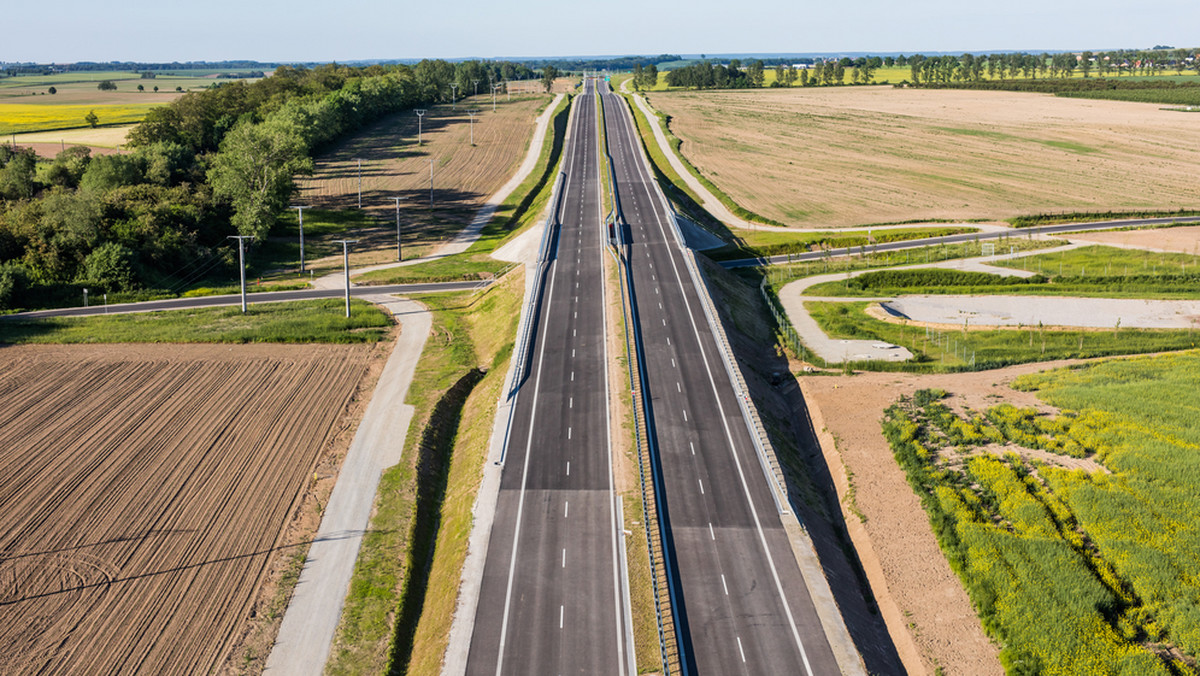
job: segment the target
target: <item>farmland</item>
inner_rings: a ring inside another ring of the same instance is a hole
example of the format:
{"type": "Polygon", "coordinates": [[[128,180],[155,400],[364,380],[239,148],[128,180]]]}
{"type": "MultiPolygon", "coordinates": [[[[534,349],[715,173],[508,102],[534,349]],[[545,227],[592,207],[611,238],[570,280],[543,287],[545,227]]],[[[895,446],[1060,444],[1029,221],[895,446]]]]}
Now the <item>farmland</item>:
{"type": "Polygon", "coordinates": [[[230,81],[210,75],[165,75],[144,79],[137,72],[73,72],[48,75],[27,75],[0,79],[0,134],[7,134],[79,128],[89,126],[84,117],[93,110],[103,126],[129,124],[140,121],[149,109],[171,102],[185,92],[209,87],[214,83],[230,81]],[[97,84],[104,80],[112,81],[118,87],[112,91],[100,91],[97,84]],[[47,93],[51,86],[57,91],[53,94],[47,93]],[[139,84],[146,91],[137,91],[139,84]]]}
{"type": "Polygon", "coordinates": [[[778,90],[652,93],[651,104],[671,117],[670,130],[682,140],[681,153],[740,206],[773,221],[799,226],[841,226],[925,220],[994,220],[1053,209],[1092,210],[1194,207],[1200,200],[1200,191],[1188,177],[1200,156],[1200,134],[1186,117],[1148,104],[1070,99],[1036,94],[978,91],[850,87],[778,90]]]}
{"type": "Polygon", "coordinates": [[[315,530],[313,489],[336,473],[334,439],[350,421],[346,418],[375,352],[370,346],[140,346],[9,347],[3,351],[0,387],[0,454],[7,470],[0,480],[0,498],[6,508],[0,519],[0,595],[6,616],[22,620],[0,624],[0,638],[7,647],[0,659],[3,673],[143,673],[180,674],[243,671],[254,655],[241,648],[259,623],[275,621],[287,600],[276,598],[280,570],[305,551],[312,532],[287,528],[297,518],[315,530]]]}
{"type": "Polygon", "coordinates": [[[534,120],[551,99],[547,95],[516,97],[509,103],[500,98],[495,113],[490,110],[490,99],[481,98],[459,101],[456,110],[444,105],[432,106],[421,122],[421,145],[417,145],[418,117],[410,111],[389,117],[349,138],[315,159],[314,175],[297,180],[300,192],[296,203],[313,205],[317,209],[327,211],[356,209],[358,197],[358,158],[362,158],[362,207],[368,218],[379,224],[378,236],[355,248],[395,248],[395,197],[401,197],[400,212],[407,258],[429,251],[427,247],[459,231],[469,223],[482,203],[509,179],[523,158],[534,130],[534,120]],[[465,110],[483,108],[474,118],[474,147],[471,143],[471,121],[465,110]],[[430,174],[432,159],[434,207],[430,208],[430,174]]]}
{"type": "Polygon", "coordinates": [[[986,631],[1002,645],[1001,662],[1017,673],[1191,673],[1200,643],[1200,629],[1190,601],[1198,591],[1190,573],[1197,563],[1195,522],[1197,425],[1194,381],[1200,368],[1200,354],[1193,353],[1111,361],[1017,378],[1015,388],[1036,391],[1044,402],[1063,410],[1056,415],[1002,404],[977,411],[951,409],[942,403],[943,390],[922,390],[888,410],[883,430],[928,515],[942,548],[969,593],[986,631]],[[1091,458],[1106,471],[1084,471],[1028,459],[1021,449],[1040,449],[1054,455],[1091,458]],[[975,450],[997,444],[1000,451],[981,455],[975,450]]]}

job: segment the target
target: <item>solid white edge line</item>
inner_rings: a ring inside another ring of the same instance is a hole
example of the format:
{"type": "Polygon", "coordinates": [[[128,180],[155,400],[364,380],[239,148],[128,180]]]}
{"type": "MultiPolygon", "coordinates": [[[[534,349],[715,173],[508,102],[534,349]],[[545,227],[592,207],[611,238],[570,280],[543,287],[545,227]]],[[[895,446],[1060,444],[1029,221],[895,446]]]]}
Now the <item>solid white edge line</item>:
{"type": "MultiPolygon", "coordinates": [[[[783,605],[794,639],[799,650],[808,676],[812,676],[813,672],[781,582],[754,504],[736,449],[711,368],[687,294],[683,292],[683,298],[710,382],[729,444],[729,449],[735,463],[747,502],[754,520],[755,526],[773,578],[778,595],[783,605]]],[[[654,215],[667,248],[674,272],[681,289],[685,288],[675,259],[676,253],[675,247],[671,246],[660,216],[660,210],[656,209],[654,215]]],[[[649,185],[651,180],[644,165],[644,156],[639,156],[642,160],[635,163],[643,186],[649,185]]],[[[655,196],[654,192],[646,188],[651,198],[655,196]]],[[[628,124],[627,116],[622,116],[623,120],[628,124]]],[[[660,202],[666,199],[659,195],[660,202]]]]}

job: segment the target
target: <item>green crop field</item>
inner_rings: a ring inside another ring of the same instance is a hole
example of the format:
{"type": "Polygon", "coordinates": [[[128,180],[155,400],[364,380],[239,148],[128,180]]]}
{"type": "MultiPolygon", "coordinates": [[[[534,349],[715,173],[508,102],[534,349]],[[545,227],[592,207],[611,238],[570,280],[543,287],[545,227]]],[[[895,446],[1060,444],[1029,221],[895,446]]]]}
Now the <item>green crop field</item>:
{"type": "Polygon", "coordinates": [[[1048,416],[1006,405],[960,416],[941,403],[942,391],[920,391],[887,410],[883,429],[922,504],[947,558],[966,588],[986,630],[1002,646],[1001,659],[1010,674],[1190,674],[1200,647],[1200,615],[1193,600],[1200,595],[1200,581],[1193,575],[1200,557],[1200,524],[1194,517],[1200,506],[1200,389],[1200,352],[1111,361],[1021,377],[1014,386],[1038,391],[1041,399],[1064,410],[1059,416],[1048,416]],[[1091,460],[1104,469],[1069,469],[1051,460],[1036,460],[1022,448],[1091,460]],[[988,444],[1017,452],[1000,456],[979,451],[988,444]]]}

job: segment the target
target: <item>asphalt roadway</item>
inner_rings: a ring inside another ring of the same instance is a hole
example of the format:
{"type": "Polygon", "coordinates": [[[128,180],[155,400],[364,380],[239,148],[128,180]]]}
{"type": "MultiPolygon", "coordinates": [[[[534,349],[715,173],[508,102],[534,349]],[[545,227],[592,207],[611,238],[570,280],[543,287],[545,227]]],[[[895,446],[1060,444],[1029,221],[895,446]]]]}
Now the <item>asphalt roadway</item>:
{"type": "MultiPolygon", "coordinates": [[[[1072,223],[1009,229],[992,232],[971,233],[884,243],[869,245],[871,252],[882,252],[916,248],[925,246],[990,240],[1004,237],[1056,234],[1183,223],[1200,223],[1200,217],[1168,217],[1164,218],[1134,219],[1079,223],[1072,223]]],[[[843,256],[860,252],[862,247],[846,247],[823,252],[819,251],[769,257],[733,260],[720,263],[724,268],[754,267],[771,264],[820,260],[828,256],[843,256]]]]}
{"type": "MultiPolygon", "coordinates": [[[[69,317],[188,309],[240,305],[240,294],[157,300],[142,302],[55,309],[16,313],[6,316],[20,318],[69,317]]],[[[484,281],[413,284],[351,287],[350,291],[351,297],[360,296],[464,291],[479,288],[491,283],[484,281]]],[[[301,290],[251,293],[246,296],[248,304],[305,300],[327,298],[343,298],[345,293],[344,289],[305,289],[301,290]]]]}
{"type": "Polygon", "coordinates": [[[608,140],[629,241],[625,249],[632,271],[636,326],[639,331],[652,453],[656,456],[657,486],[682,657],[687,674],[833,674],[840,673],[779,517],[728,376],[681,251],[670,227],[670,214],[645,163],[628,110],[621,98],[606,92],[604,106],[608,140]]]}
{"type": "Polygon", "coordinates": [[[598,177],[596,101],[590,80],[576,100],[564,164],[566,176],[557,218],[560,225],[551,243],[552,256],[543,279],[526,374],[517,395],[468,657],[467,674],[627,674],[625,595],[621,586],[617,537],[621,527],[616,518],[609,433],[602,234],[598,177]]]}

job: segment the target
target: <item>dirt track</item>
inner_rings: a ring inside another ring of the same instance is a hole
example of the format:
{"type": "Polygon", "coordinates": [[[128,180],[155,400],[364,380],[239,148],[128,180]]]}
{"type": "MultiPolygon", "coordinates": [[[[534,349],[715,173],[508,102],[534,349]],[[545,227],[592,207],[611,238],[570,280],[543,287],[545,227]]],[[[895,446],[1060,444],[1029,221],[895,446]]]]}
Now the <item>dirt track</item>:
{"type": "Polygon", "coordinates": [[[370,346],[201,346],[5,347],[0,349],[0,458],[6,470],[0,480],[0,613],[10,621],[0,622],[0,673],[118,673],[185,674],[213,672],[227,662],[231,646],[245,633],[247,622],[261,610],[255,598],[274,560],[303,548],[306,542],[284,541],[284,528],[298,509],[322,453],[329,446],[370,362],[370,346]]]}

